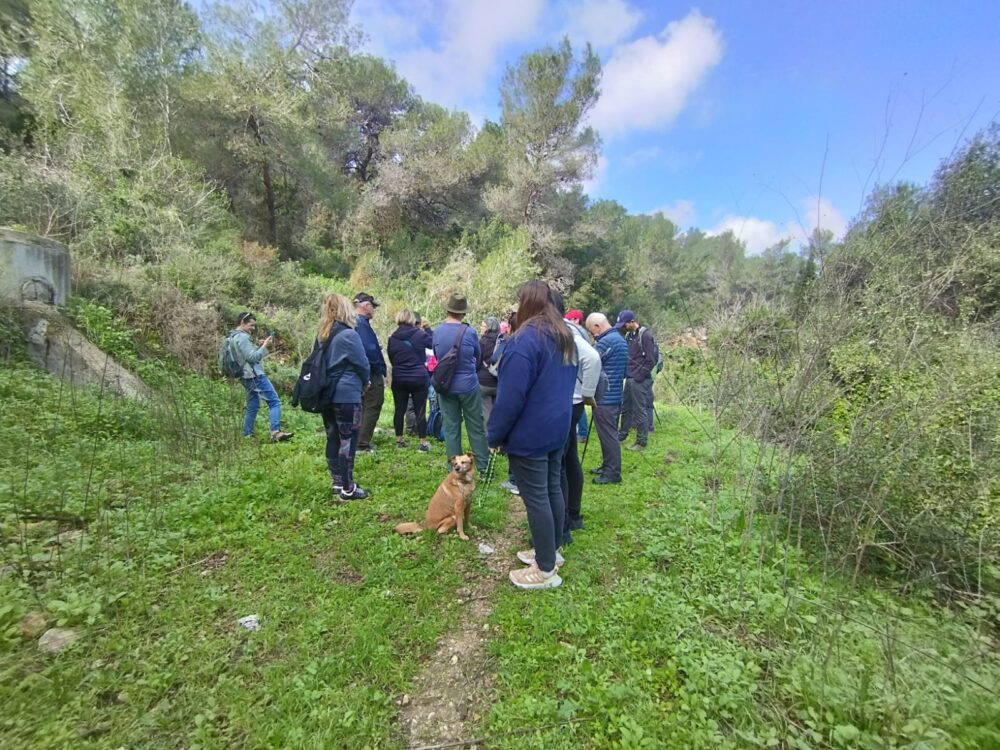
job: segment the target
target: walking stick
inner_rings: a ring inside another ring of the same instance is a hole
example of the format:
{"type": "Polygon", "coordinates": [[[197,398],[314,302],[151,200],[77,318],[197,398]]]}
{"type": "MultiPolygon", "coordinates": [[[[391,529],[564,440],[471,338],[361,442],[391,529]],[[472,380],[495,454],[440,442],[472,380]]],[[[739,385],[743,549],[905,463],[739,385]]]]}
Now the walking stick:
{"type": "Polygon", "coordinates": [[[588,430],[587,436],[585,440],[584,447],[581,458],[580,463],[582,465],[585,458],[590,437],[593,430],[594,420],[594,407],[591,407],[591,415],[588,430]]]}

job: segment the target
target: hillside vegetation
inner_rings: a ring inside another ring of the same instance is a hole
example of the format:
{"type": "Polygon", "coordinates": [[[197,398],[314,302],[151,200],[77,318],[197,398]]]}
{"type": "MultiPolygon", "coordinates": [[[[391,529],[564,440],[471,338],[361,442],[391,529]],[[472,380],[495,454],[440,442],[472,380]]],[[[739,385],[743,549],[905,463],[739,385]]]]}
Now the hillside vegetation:
{"type": "MultiPolygon", "coordinates": [[[[584,311],[632,309],[657,332],[667,363],[656,384],[660,420],[649,452],[629,458],[621,491],[587,487],[587,528],[570,548],[564,587],[537,598],[498,588],[487,624],[492,699],[468,723],[497,747],[999,747],[997,644],[1000,610],[1000,127],[995,123],[956,147],[927,185],[880,184],[841,240],[817,230],[801,248],[784,241],[754,257],[730,234],[715,236],[588,197],[581,187],[598,159],[600,140],[585,118],[599,97],[600,66],[592,50],[563,44],[523,56],[502,79],[500,120],[475,129],[467,115],[421,100],[385,60],[360,53],[346,0],[290,0],[251,14],[241,2],[213,3],[200,14],[179,0],[13,0],[0,8],[0,223],[68,243],[75,264],[69,317],[95,344],[140,375],[157,396],[144,405],[62,385],[26,364],[17,308],[0,307],[0,544],[0,744],[21,747],[398,747],[408,742],[398,722],[402,700],[440,639],[464,617],[454,592],[491,574],[476,549],[453,538],[398,539],[391,526],[418,517],[444,466],[442,454],[363,457],[358,468],[374,500],[345,507],[330,503],[315,420],[286,408],[295,443],[271,447],[237,439],[243,391],[216,379],[215,347],[238,311],[251,308],[278,339],[267,371],[285,394],[313,337],[323,293],[369,291],[383,303],[373,324],[384,342],[397,310],[413,308],[435,323],[449,291],[466,292],[476,318],[510,310],[521,281],[541,276],[584,311]],[[27,615],[79,632],[81,640],[58,657],[39,654],[27,615]],[[241,631],[235,620],[261,613],[262,631],[241,631]]],[[[504,534],[510,521],[504,495],[481,488],[475,512],[484,534],[504,534]]]]}

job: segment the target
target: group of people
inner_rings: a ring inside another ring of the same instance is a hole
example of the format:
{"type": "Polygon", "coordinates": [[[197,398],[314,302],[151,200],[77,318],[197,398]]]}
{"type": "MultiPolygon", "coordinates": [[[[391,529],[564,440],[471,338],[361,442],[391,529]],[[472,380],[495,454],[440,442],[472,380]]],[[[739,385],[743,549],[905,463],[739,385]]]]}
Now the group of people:
{"type": "MultiPolygon", "coordinates": [[[[426,405],[433,390],[429,371],[453,350],[458,358],[447,390],[435,394],[441,415],[447,456],[462,454],[463,424],[480,473],[487,468],[491,452],[506,453],[510,471],[506,485],[520,495],[525,505],[533,547],[517,554],[525,568],[510,571],[510,581],[522,589],[546,589],[561,585],[562,545],[571,541],[571,532],[584,527],[581,507],[584,478],[578,451],[577,428],[590,404],[602,452],[601,466],[593,470],[595,484],[621,483],[621,444],[634,426],[636,433],[635,451],[645,447],[652,424],[652,387],[656,349],[649,331],[639,326],[633,311],[621,311],[613,327],[604,313],[592,312],[585,321],[580,310],[565,311],[562,295],[536,279],[520,286],[517,309],[506,322],[486,317],[476,334],[467,323],[469,307],[466,297],[455,292],[447,299],[445,321],[432,329],[413,312],[405,309],[396,316],[397,327],[387,340],[394,406],[393,424],[397,447],[405,448],[404,417],[409,405],[413,410],[420,451],[428,451],[426,405]]],[[[373,451],[371,440],[383,405],[387,364],[371,322],[379,303],[368,293],[358,293],[352,301],[336,293],[324,297],[316,345],[324,348],[326,373],[332,384],[329,407],[321,410],[326,433],[326,458],[334,493],[344,501],[368,498],[369,493],[354,480],[355,453],[373,451]]],[[[251,435],[261,396],[270,406],[272,440],[284,440],[292,436],[280,430],[280,404],[260,366],[271,337],[254,349],[248,338],[239,349],[251,372],[243,375],[248,395],[243,434],[251,435]]],[[[241,328],[254,317],[247,312],[240,317],[241,328]]]]}

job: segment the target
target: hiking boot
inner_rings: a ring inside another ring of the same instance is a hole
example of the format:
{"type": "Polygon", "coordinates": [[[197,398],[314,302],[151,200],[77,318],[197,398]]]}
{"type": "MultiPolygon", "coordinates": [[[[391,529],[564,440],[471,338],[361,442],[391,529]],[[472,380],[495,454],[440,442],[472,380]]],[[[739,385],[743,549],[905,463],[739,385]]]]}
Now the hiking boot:
{"type": "Polygon", "coordinates": [[[519,489],[514,483],[508,480],[500,484],[500,488],[509,492],[515,495],[520,495],[519,489]]]}
{"type": "Polygon", "coordinates": [[[356,483],[350,492],[346,488],[342,488],[339,495],[342,501],[362,500],[369,498],[369,493],[358,485],[356,483]]]}
{"type": "Polygon", "coordinates": [[[603,474],[592,479],[592,483],[600,485],[607,484],[621,484],[621,477],[611,477],[603,474]]]}
{"type": "Polygon", "coordinates": [[[571,531],[584,529],[584,523],[582,517],[575,519],[571,518],[568,522],[568,529],[571,531]]]}
{"type": "Polygon", "coordinates": [[[644,444],[636,443],[632,445],[626,450],[636,452],[644,450],[646,446],[644,444]]]}
{"type": "MultiPolygon", "coordinates": [[[[535,565],[535,551],[533,547],[532,549],[519,551],[517,554],[517,559],[526,565],[535,565]]],[[[555,555],[556,559],[555,565],[557,569],[566,563],[562,554],[557,550],[555,555]]]]}
{"type": "Polygon", "coordinates": [[[376,451],[373,446],[369,446],[362,448],[358,447],[355,454],[362,455],[360,454],[370,455],[374,455],[376,451]]]}
{"type": "Polygon", "coordinates": [[[535,590],[555,588],[561,585],[562,581],[556,569],[548,573],[544,573],[535,565],[533,564],[529,567],[518,570],[512,570],[509,574],[509,578],[512,583],[519,588],[529,590],[535,590]]]}
{"type": "Polygon", "coordinates": [[[591,474],[595,475],[599,475],[603,474],[604,470],[603,467],[597,467],[599,468],[594,468],[590,470],[589,470],[591,474]]]}
{"type": "Polygon", "coordinates": [[[270,440],[273,442],[283,442],[292,439],[293,433],[280,430],[275,430],[270,433],[270,440]]]}

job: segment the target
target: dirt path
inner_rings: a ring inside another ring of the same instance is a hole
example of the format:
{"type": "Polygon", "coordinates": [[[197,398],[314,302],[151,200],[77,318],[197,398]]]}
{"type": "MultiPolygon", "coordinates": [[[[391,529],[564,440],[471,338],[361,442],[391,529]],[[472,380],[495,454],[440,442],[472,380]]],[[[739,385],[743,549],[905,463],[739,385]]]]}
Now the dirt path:
{"type": "Polygon", "coordinates": [[[408,747],[415,749],[472,738],[487,705],[494,679],[493,666],[487,659],[486,646],[491,635],[487,621],[492,612],[494,593],[498,585],[504,585],[525,526],[524,506],[519,497],[510,495],[507,522],[503,530],[484,536],[480,530],[471,534],[470,544],[486,543],[496,551],[481,558],[486,571],[478,564],[470,564],[465,575],[465,584],[456,591],[458,603],[464,608],[458,628],[444,636],[423,670],[414,681],[413,694],[400,698],[400,722],[408,747]]]}

